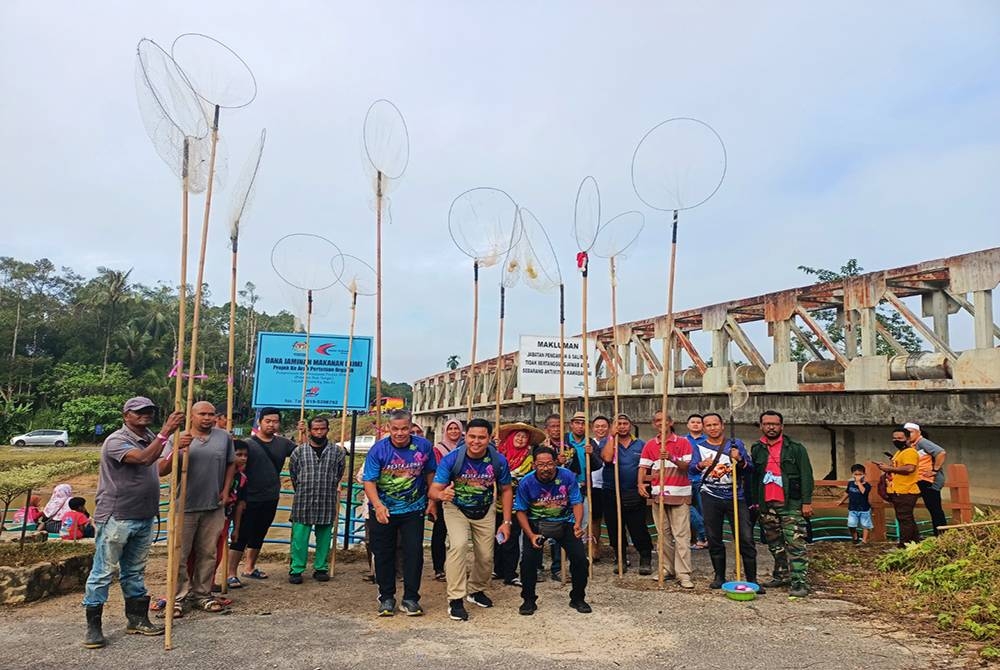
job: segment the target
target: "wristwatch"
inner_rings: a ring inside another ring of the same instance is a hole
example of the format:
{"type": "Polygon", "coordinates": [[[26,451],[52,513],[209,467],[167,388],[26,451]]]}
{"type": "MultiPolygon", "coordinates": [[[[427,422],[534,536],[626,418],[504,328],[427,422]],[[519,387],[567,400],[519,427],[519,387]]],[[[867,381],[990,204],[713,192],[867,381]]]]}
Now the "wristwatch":
{"type": "Polygon", "coordinates": [[[508,520],[504,521],[503,521],[501,525],[505,525],[512,526],[512,521],[508,520]]]}

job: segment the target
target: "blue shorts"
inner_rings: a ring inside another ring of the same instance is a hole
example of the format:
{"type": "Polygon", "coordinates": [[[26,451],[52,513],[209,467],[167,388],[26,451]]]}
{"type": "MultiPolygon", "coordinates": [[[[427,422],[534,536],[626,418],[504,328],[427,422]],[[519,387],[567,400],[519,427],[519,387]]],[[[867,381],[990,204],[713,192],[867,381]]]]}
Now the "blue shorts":
{"type": "Polygon", "coordinates": [[[848,511],[847,526],[850,529],[854,529],[860,527],[864,529],[873,529],[872,514],[871,510],[867,511],[848,511]]]}

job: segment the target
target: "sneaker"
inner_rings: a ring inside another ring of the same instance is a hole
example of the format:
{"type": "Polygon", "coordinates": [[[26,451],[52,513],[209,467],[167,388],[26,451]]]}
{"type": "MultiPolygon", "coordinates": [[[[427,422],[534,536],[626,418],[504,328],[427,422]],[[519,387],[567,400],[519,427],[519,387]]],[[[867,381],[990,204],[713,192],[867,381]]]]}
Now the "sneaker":
{"type": "Polygon", "coordinates": [[[756,593],[758,595],[764,595],[768,592],[767,591],[766,587],[760,584],[758,584],[758,589],[756,593]]]}
{"type": "Polygon", "coordinates": [[[717,577],[709,584],[709,588],[716,590],[721,589],[724,582],[722,578],[717,577]]]}
{"type": "Polygon", "coordinates": [[[313,572],[313,579],[320,582],[326,582],[330,581],[330,577],[328,571],[324,570],[318,570],[313,572]]]}
{"type": "Polygon", "coordinates": [[[679,582],[680,587],[684,589],[694,589],[694,582],[689,579],[681,579],[679,582]]]}
{"type": "Polygon", "coordinates": [[[570,607],[574,609],[579,613],[583,614],[587,614],[592,613],[592,608],[586,601],[582,600],[570,600],[570,607]]]}
{"type": "Polygon", "coordinates": [[[809,594],[809,590],[805,584],[796,584],[791,586],[789,593],[789,598],[806,598],[809,594]]]}
{"type": "Polygon", "coordinates": [[[493,606],[493,602],[484,592],[480,591],[467,595],[466,600],[477,605],[478,606],[484,608],[489,608],[493,606]]]}
{"type": "Polygon", "coordinates": [[[512,586],[521,587],[523,582],[517,577],[516,577],[511,580],[505,580],[504,585],[508,586],[512,586]]]}
{"type": "Polygon", "coordinates": [[[289,573],[288,579],[289,583],[294,584],[303,584],[303,578],[301,573],[289,573]]]}
{"type": "Polygon", "coordinates": [[[413,600],[404,599],[401,602],[400,610],[407,616],[420,616],[424,614],[423,609],[417,601],[413,600]]]}
{"type": "Polygon", "coordinates": [[[378,616],[385,617],[394,616],[396,605],[395,599],[391,597],[379,599],[378,616]]]}
{"type": "Polygon", "coordinates": [[[773,577],[773,578],[759,585],[768,588],[777,588],[782,587],[789,586],[790,580],[786,578],[773,577]]]}
{"type": "Polygon", "coordinates": [[[562,581],[562,577],[561,572],[555,572],[555,571],[551,573],[551,577],[552,581],[556,582],[560,582],[562,581]]]}
{"type": "Polygon", "coordinates": [[[641,556],[639,566],[639,575],[648,575],[652,574],[651,561],[651,556],[641,556]]]}
{"type": "Polygon", "coordinates": [[[446,580],[446,574],[443,572],[436,572],[435,575],[435,581],[441,582],[445,582],[446,580]]]}
{"type": "Polygon", "coordinates": [[[469,617],[468,612],[467,612],[461,599],[449,600],[449,616],[452,620],[461,621],[467,621],[469,617]]]}
{"type": "Polygon", "coordinates": [[[539,570],[537,578],[537,582],[543,582],[547,580],[547,573],[544,572],[544,570],[539,570]]]}
{"type": "Polygon", "coordinates": [[[524,600],[517,611],[521,615],[529,616],[534,614],[537,610],[537,606],[535,602],[524,600]]]}

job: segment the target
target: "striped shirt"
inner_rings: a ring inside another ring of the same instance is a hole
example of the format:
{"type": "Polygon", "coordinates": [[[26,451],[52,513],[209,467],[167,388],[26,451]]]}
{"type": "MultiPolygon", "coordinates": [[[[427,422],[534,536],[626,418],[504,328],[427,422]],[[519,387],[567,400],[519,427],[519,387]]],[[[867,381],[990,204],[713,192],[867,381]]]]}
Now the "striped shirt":
{"type": "Polygon", "coordinates": [[[667,458],[661,459],[659,436],[655,437],[646,442],[640,458],[640,468],[648,468],[651,472],[652,485],[651,494],[654,497],[662,495],[665,503],[671,505],[690,504],[692,491],[688,471],[692,455],[692,446],[686,438],[670,433],[666,445],[667,458]],[[663,485],[661,489],[660,467],[663,463],[663,485]]]}

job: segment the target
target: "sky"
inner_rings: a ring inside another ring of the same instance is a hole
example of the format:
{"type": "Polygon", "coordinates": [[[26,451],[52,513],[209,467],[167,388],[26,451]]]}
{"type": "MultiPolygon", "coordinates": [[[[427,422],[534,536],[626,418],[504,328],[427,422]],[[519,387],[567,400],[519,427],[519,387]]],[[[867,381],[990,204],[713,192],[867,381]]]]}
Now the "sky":
{"type": "MultiPolygon", "coordinates": [[[[374,213],[360,134],[371,101],[387,97],[401,109],[409,132],[410,165],[391,193],[392,221],[383,227],[385,379],[410,381],[444,369],[448,355],[469,362],[472,322],[472,263],[451,243],[448,210],[454,197],[475,186],[500,187],[540,219],[556,247],[567,292],[567,331],[580,332],[580,279],[574,268],[573,210],[578,184],[589,174],[599,182],[605,219],[629,209],[644,212],[646,228],[618,265],[618,321],[664,313],[670,217],[640,203],[629,179],[632,153],[645,131],[667,118],[692,116],[713,125],[726,144],[726,179],[713,199],[681,215],[675,308],[688,309],[811,283],[796,266],[838,268],[851,257],[873,271],[1000,245],[1000,4],[991,1],[850,3],[606,2],[253,2],[91,3],[8,0],[0,4],[0,206],[1,254],[28,260],[44,257],[91,277],[99,266],[128,270],[142,283],[177,282],[181,187],[154,150],[139,116],[134,79],[136,42],[146,36],[168,47],[180,32],[208,33],[236,50],[255,72],[259,95],[245,109],[223,110],[220,128],[229,176],[215,194],[204,273],[216,303],[228,297],[230,187],[263,127],[268,136],[253,206],[242,222],[239,282],[253,281],[268,312],[294,306],[270,264],[271,249],[282,235],[313,232],[374,265],[374,213]]],[[[504,350],[515,350],[519,334],[557,334],[557,297],[520,286],[509,290],[504,350]]],[[[481,273],[479,359],[496,355],[499,272],[481,273]]],[[[605,260],[592,259],[588,313],[590,329],[610,324],[610,292],[605,260]]],[[[345,333],[350,319],[347,292],[336,289],[317,298],[316,332],[345,333]]],[[[196,265],[203,198],[192,198],[190,266],[196,265]]],[[[358,333],[374,332],[374,298],[359,299],[358,333]]],[[[952,327],[957,349],[971,346],[970,327],[952,327]]]]}

